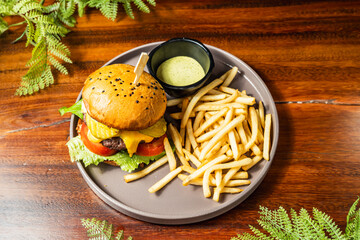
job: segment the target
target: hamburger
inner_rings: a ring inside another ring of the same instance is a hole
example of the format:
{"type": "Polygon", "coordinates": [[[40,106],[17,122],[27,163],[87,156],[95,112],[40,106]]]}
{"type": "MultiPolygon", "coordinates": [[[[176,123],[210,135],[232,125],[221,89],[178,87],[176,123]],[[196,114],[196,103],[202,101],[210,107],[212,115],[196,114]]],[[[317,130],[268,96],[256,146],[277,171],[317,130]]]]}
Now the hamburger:
{"type": "Polygon", "coordinates": [[[61,108],[59,113],[63,114],[67,112],[73,113],[80,117],[77,129],[79,135],[71,139],[67,144],[72,161],[83,161],[85,166],[93,164],[97,165],[102,162],[121,167],[121,169],[129,172],[134,170],[141,164],[148,164],[150,161],[158,159],[165,155],[163,141],[166,131],[166,123],[163,116],[165,112],[167,99],[164,91],[160,84],[150,74],[143,72],[136,85],[133,82],[135,78],[134,67],[126,64],[115,64],[100,68],[89,76],[85,81],[82,93],[82,99],[70,108],[61,108]]]}

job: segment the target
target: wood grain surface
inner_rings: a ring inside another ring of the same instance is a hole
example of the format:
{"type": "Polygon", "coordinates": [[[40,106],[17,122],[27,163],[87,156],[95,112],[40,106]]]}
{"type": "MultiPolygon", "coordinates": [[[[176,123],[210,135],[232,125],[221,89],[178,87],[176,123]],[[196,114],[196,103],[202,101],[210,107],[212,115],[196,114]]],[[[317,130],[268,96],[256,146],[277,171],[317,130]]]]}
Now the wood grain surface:
{"type": "MultiPolygon", "coordinates": [[[[151,14],[135,12],[135,21],[129,18],[122,12],[115,22],[105,19],[98,11],[88,10],[86,16],[77,19],[78,24],[64,39],[64,43],[71,49],[73,64],[67,65],[70,74],[66,76],[55,73],[55,85],[31,96],[21,97],[13,96],[21,77],[28,70],[25,66],[31,54],[31,49],[24,47],[24,42],[11,44],[24,30],[20,27],[14,27],[0,37],[0,239],[86,239],[86,231],[81,225],[80,219],[94,217],[107,220],[114,224],[116,230],[124,229],[126,237],[130,235],[136,240],[143,239],[229,239],[238,233],[250,232],[248,225],[257,225],[259,204],[274,209],[279,207],[310,210],[314,207],[326,212],[344,229],[348,210],[360,192],[360,1],[301,1],[297,0],[193,1],[179,1],[157,1],[157,6],[151,8],[151,14]],[[143,44],[167,40],[174,37],[191,37],[229,52],[246,62],[261,76],[273,95],[280,118],[280,137],[276,156],[268,174],[253,194],[237,207],[218,217],[200,223],[176,226],[157,225],[135,220],[114,210],[99,199],[90,189],[81,176],[75,164],[71,163],[65,144],[69,137],[69,115],[61,117],[58,112],[59,107],[72,105],[80,91],[84,80],[89,74],[117,55],[143,44]]],[[[16,18],[8,18],[8,22],[17,22],[16,18]]]]}

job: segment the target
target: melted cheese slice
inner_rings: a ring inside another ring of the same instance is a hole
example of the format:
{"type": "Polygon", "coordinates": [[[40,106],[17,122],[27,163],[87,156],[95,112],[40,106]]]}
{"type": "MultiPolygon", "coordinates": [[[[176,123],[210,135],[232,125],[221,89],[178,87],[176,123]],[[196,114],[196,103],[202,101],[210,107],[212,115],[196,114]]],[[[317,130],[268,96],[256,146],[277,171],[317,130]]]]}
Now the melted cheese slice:
{"type": "Polygon", "coordinates": [[[136,152],[138,145],[141,141],[145,141],[147,143],[152,141],[153,139],[153,137],[148,136],[141,133],[137,131],[120,131],[118,135],[121,137],[124,142],[130,157],[136,152]]]}

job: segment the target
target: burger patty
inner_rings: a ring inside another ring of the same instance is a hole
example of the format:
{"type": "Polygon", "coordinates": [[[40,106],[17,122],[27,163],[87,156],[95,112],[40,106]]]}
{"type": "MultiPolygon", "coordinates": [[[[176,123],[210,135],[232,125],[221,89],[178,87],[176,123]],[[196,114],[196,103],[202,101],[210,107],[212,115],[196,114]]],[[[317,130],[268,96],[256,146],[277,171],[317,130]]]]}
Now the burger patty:
{"type": "Polygon", "coordinates": [[[123,150],[127,149],[126,148],[124,141],[119,137],[114,137],[112,138],[103,140],[102,142],[101,140],[102,145],[108,148],[120,151],[123,150]]]}

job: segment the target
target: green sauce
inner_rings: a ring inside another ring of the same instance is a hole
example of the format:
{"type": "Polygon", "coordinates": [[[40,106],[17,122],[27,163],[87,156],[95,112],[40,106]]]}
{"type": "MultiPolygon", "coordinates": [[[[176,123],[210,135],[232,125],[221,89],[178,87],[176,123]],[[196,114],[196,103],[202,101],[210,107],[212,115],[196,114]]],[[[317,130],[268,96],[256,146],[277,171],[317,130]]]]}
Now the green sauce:
{"type": "Polygon", "coordinates": [[[192,84],[198,81],[204,77],[205,73],[202,67],[199,62],[194,59],[190,57],[184,56],[178,56],[169,59],[165,61],[161,64],[157,70],[156,75],[159,79],[166,83],[170,85],[179,86],[184,86],[192,84]]]}

